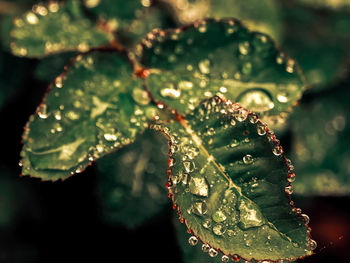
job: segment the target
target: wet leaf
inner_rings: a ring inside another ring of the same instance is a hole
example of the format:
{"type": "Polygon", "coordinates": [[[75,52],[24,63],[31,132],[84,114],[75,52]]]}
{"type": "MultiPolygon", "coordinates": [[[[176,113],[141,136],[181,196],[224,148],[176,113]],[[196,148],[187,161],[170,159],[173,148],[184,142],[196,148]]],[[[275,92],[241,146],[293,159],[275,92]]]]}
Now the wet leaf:
{"type": "Polygon", "coordinates": [[[273,0],[246,0],[244,1],[236,0],[162,0],[169,5],[178,23],[182,25],[192,23],[197,20],[210,17],[215,18],[221,18],[234,17],[244,22],[251,30],[258,31],[268,34],[276,40],[280,39],[282,23],[278,2],[273,0]]]}
{"type": "Polygon", "coordinates": [[[19,56],[38,57],[61,52],[72,51],[86,52],[92,47],[100,46],[107,44],[113,39],[113,35],[99,28],[96,23],[88,19],[84,14],[79,0],[71,0],[65,5],[52,2],[47,5],[38,4],[32,7],[33,11],[26,12],[22,17],[14,19],[14,27],[11,33],[12,40],[11,49],[14,54],[19,56]]]}
{"type": "Polygon", "coordinates": [[[168,153],[168,149],[167,140],[160,134],[150,130],[146,130],[146,132],[137,138],[135,142],[125,147],[119,151],[111,154],[103,158],[97,162],[99,174],[99,190],[103,211],[103,216],[105,221],[111,224],[118,224],[129,227],[136,227],[155,216],[163,210],[168,201],[165,184],[166,184],[166,176],[168,153]]]}
{"type": "Polygon", "coordinates": [[[80,172],[92,161],[97,159],[114,150],[132,142],[137,134],[145,129],[148,121],[156,113],[156,108],[150,104],[150,99],[147,94],[142,88],[141,80],[135,77],[129,61],[119,53],[106,51],[104,52],[92,52],[83,56],[81,55],[76,58],[74,64],[63,74],[56,78],[55,82],[39,107],[36,114],[31,116],[24,135],[24,146],[22,151],[23,163],[23,174],[27,174],[47,180],[63,179],[75,172],[80,172]]]}
{"type": "Polygon", "coordinates": [[[298,68],[294,61],[278,50],[270,38],[263,34],[249,31],[236,20],[230,19],[217,21],[208,19],[197,22],[182,29],[155,32],[144,39],[142,48],[140,52],[144,66],[149,69],[150,74],[145,80],[145,84],[152,94],[156,101],[163,102],[170,107],[176,109],[179,113],[184,114],[195,108],[202,99],[216,95],[232,100],[260,114],[283,122],[285,115],[301,96],[302,92],[305,88],[298,68]]]}
{"type": "Polygon", "coordinates": [[[154,125],[153,128],[161,130],[169,137],[170,155],[168,172],[169,176],[169,192],[181,218],[195,237],[204,243],[204,249],[213,257],[217,255],[219,250],[225,255],[238,256],[248,260],[271,260],[286,259],[290,260],[311,255],[314,242],[310,238],[307,228],[308,219],[300,213],[300,209],[295,208],[290,199],[290,194],[294,191],[289,179],[294,176],[290,162],[285,157],[278,140],[254,114],[236,104],[215,97],[204,102],[179,122],[168,123],[163,126],[154,125]]]}

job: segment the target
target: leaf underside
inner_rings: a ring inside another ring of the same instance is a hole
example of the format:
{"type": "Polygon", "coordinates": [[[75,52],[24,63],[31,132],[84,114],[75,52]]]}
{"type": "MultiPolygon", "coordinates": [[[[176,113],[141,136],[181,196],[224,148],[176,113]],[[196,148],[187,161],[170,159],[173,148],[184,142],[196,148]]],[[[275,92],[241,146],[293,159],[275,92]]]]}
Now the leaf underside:
{"type": "Polygon", "coordinates": [[[206,19],[180,29],[164,31],[157,31],[152,34],[148,34],[140,50],[141,61],[150,74],[145,80],[145,84],[156,101],[162,102],[175,109],[181,114],[185,114],[196,107],[201,100],[217,95],[235,102],[253,111],[265,116],[280,117],[294,106],[305,88],[298,68],[294,61],[279,51],[269,37],[261,33],[251,32],[234,19],[216,20],[206,19]]]}
{"type": "Polygon", "coordinates": [[[76,172],[80,172],[91,162],[114,150],[132,142],[137,134],[146,128],[148,120],[155,114],[156,108],[152,106],[146,92],[142,88],[141,80],[133,75],[133,70],[126,58],[116,52],[92,52],[85,55],[81,55],[76,58],[74,64],[63,74],[56,78],[55,82],[39,107],[36,114],[30,117],[23,139],[24,146],[21,154],[23,158],[23,174],[41,178],[45,180],[52,180],[63,179],[76,172]]]}
{"type": "Polygon", "coordinates": [[[215,249],[219,249],[226,255],[238,255],[243,258],[249,260],[253,259],[260,260],[296,259],[312,253],[310,246],[312,242],[307,231],[307,226],[302,215],[293,205],[288,197],[287,191],[291,192],[292,187],[286,178],[292,173],[278,141],[254,115],[235,104],[223,101],[217,97],[203,102],[199,107],[186,116],[186,120],[165,124],[164,127],[155,125],[154,128],[161,130],[169,136],[170,142],[169,192],[180,216],[192,233],[206,244],[215,249]]]}

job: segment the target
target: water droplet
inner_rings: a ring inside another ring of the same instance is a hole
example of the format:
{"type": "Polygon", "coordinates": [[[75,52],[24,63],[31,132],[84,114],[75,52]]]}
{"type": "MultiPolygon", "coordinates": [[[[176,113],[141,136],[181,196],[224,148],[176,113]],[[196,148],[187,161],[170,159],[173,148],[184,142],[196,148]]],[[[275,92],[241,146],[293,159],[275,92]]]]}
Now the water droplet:
{"type": "Polygon", "coordinates": [[[286,71],[289,73],[293,73],[294,71],[295,65],[295,61],[291,59],[288,59],[287,62],[286,67],[286,71]]]}
{"type": "Polygon", "coordinates": [[[249,118],[250,123],[255,124],[258,122],[258,119],[256,115],[255,114],[251,114],[250,113],[249,118]]]}
{"type": "Polygon", "coordinates": [[[251,155],[247,154],[243,157],[243,160],[244,164],[251,164],[253,161],[253,157],[251,155]]]}
{"type": "Polygon", "coordinates": [[[245,121],[248,116],[248,111],[242,108],[238,109],[236,112],[235,110],[234,116],[236,119],[237,120],[240,122],[245,121]]]}
{"type": "Polygon", "coordinates": [[[223,86],[219,88],[219,91],[222,93],[226,93],[227,92],[227,88],[223,86]]]}
{"type": "Polygon", "coordinates": [[[264,224],[266,220],[262,214],[261,213],[258,207],[250,202],[244,197],[241,197],[238,209],[239,209],[240,213],[240,221],[239,225],[244,229],[247,229],[251,227],[255,227],[260,226],[264,224]]]}
{"type": "Polygon", "coordinates": [[[285,192],[290,195],[291,194],[293,193],[293,187],[294,186],[290,185],[286,187],[285,188],[285,192]]]}
{"type": "Polygon", "coordinates": [[[222,224],[215,224],[217,225],[213,226],[213,233],[218,236],[219,236],[223,235],[226,231],[226,226],[222,224]]]}
{"type": "Polygon", "coordinates": [[[258,135],[262,136],[266,134],[266,131],[264,125],[260,124],[257,126],[257,131],[258,135]]]}
{"type": "Polygon", "coordinates": [[[242,73],[246,75],[250,74],[252,71],[252,64],[249,62],[247,62],[243,64],[242,69],[242,73]]]}
{"type": "Polygon", "coordinates": [[[283,151],[281,146],[279,144],[275,144],[273,147],[272,151],[275,156],[279,156],[281,155],[283,151]]]}
{"type": "Polygon", "coordinates": [[[291,183],[295,181],[295,174],[293,173],[289,173],[287,177],[287,181],[291,183]]]}
{"type": "Polygon", "coordinates": [[[148,105],[150,103],[151,99],[148,94],[147,91],[144,90],[139,88],[134,88],[132,92],[132,96],[135,102],[139,104],[145,106],[143,105],[148,105]]]}
{"type": "Polygon", "coordinates": [[[204,200],[202,201],[197,201],[192,204],[193,210],[194,213],[201,216],[207,213],[208,210],[206,202],[204,200]]]}
{"type": "Polygon", "coordinates": [[[189,182],[189,188],[191,193],[195,195],[206,197],[208,196],[208,193],[209,189],[208,184],[205,179],[204,177],[191,177],[190,181],[189,182]]]}
{"type": "Polygon", "coordinates": [[[309,224],[310,220],[309,216],[305,214],[301,214],[300,216],[302,217],[305,223],[305,224],[309,224]]]}
{"type": "Polygon", "coordinates": [[[279,64],[283,64],[285,60],[285,55],[282,53],[280,53],[276,58],[276,62],[279,64]]]}
{"type": "Polygon", "coordinates": [[[193,83],[189,81],[180,81],[178,84],[179,89],[182,90],[191,90],[193,87],[193,83]]]}
{"type": "Polygon", "coordinates": [[[179,98],[181,94],[181,90],[176,88],[175,89],[175,85],[171,83],[169,83],[166,88],[161,89],[160,92],[161,96],[164,97],[168,98],[175,99],[179,98]]]}
{"type": "Polygon", "coordinates": [[[191,236],[188,241],[190,245],[194,246],[198,244],[198,238],[194,236],[191,236]]]}
{"type": "Polygon", "coordinates": [[[317,246],[317,242],[316,241],[311,239],[310,242],[310,246],[311,250],[315,250],[317,246]]]}
{"type": "Polygon", "coordinates": [[[282,103],[287,103],[289,99],[289,96],[287,92],[280,92],[282,93],[278,93],[277,96],[277,100],[282,103]]]}
{"type": "Polygon", "coordinates": [[[218,251],[216,249],[212,248],[210,248],[208,252],[209,256],[212,257],[216,257],[218,255],[218,251]]]}
{"type": "Polygon", "coordinates": [[[47,119],[49,115],[47,111],[47,106],[46,104],[42,104],[40,107],[40,108],[38,112],[38,116],[42,119],[47,119]]]}
{"type": "Polygon", "coordinates": [[[211,229],[210,228],[212,224],[211,218],[210,220],[209,218],[207,219],[203,222],[203,227],[207,229],[211,229]]]}
{"type": "Polygon", "coordinates": [[[210,61],[209,59],[205,59],[201,61],[198,64],[199,69],[202,74],[209,74],[210,72],[210,61]]]}
{"type": "Polygon", "coordinates": [[[203,244],[201,249],[202,249],[203,252],[208,252],[210,248],[211,247],[207,244],[203,244]]]}
{"type": "Polygon", "coordinates": [[[26,15],[26,19],[28,23],[33,25],[38,23],[39,21],[38,17],[32,12],[27,12],[26,15]]]}
{"type": "Polygon", "coordinates": [[[223,255],[221,259],[221,261],[225,263],[228,262],[229,262],[229,257],[227,255],[223,255]]]}
{"type": "Polygon", "coordinates": [[[184,167],[186,172],[189,173],[194,171],[195,167],[195,163],[191,161],[186,161],[184,162],[183,163],[184,167]]]}
{"type": "Polygon", "coordinates": [[[225,213],[221,210],[217,210],[213,215],[212,217],[215,222],[219,223],[225,221],[227,217],[226,217],[225,213]]]}
{"type": "Polygon", "coordinates": [[[243,42],[239,43],[238,47],[239,51],[242,55],[246,55],[248,54],[250,49],[250,45],[248,41],[243,42]]]}
{"type": "Polygon", "coordinates": [[[263,90],[259,89],[251,89],[242,93],[241,93],[237,99],[238,103],[242,106],[254,112],[262,112],[270,110],[274,108],[274,104],[269,94],[263,90]]]}
{"type": "Polygon", "coordinates": [[[234,230],[231,229],[227,230],[227,234],[229,237],[236,236],[236,234],[237,234],[234,230]]]}
{"type": "Polygon", "coordinates": [[[60,111],[56,111],[54,115],[55,119],[57,120],[61,120],[62,118],[61,112],[60,111]]]}

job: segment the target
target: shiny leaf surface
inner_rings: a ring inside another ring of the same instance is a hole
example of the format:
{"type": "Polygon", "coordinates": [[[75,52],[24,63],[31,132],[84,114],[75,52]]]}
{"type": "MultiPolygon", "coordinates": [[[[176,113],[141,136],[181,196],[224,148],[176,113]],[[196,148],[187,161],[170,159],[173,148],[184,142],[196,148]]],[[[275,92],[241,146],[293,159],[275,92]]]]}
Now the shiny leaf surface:
{"type": "Polygon", "coordinates": [[[201,100],[216,95],[226,98],[262,115],[282,121],[286,114],[301,96],[302,92],[305,88],[298,68],[294,61],[278,50],[270,38],[263,34],[250,31],[235,20],[229,19],[217,21],[208,19],[197,22],[182,29],[155,32],[143,40],[143,44],[139,51],[144,65],[150,74],[145,80],[145,84],[152,94],[156,101],[164,103],[170,107],[175,109],[181,114],[185,114],[196,107],[201,100]]]}
{"type": "Polygon", "coordinates": [[[23,173],[47,180],[55,180],[66,177],[75,172],[80,172],[91,162],[116,149],[132,142],[137,134],[146,128],[148,120],[152,118],[156,111],[155,107],[150,105],[150,99],[147,94],[142,88],[141,80],[133,76],[133,70],[128,60],[119,53],[108,52],[93,52],[83,56],[81,55],[76,58],[74,64],[63,74],[56,78],[55,82],[39,107],[36,114],[31,116],[24,135],[24,146],[22,151],[23,161],[23,173]]]}
{"type": "Polygon", "coordinates": [[[204,102],[179,122],[175,122],[153,127],[162,131],[169,136],[170,155],[169,164],[169,192],[181,218],[195,237],[204,243],[210,256],[216,256],[219,250],[225,255],[241,257],[247,260],[273,260],[286,259],[291,260],[312,254],[312,247],[314,243],[310,238],[307,228],[308,219],[293,204],[290,199],[290,195],[293,191],[290,178],[294,177],[290,163],[284,156],[283,151],[276,137],[258,120],[256,115],[241,107],[228,101],[215,97],[204,102]]]}

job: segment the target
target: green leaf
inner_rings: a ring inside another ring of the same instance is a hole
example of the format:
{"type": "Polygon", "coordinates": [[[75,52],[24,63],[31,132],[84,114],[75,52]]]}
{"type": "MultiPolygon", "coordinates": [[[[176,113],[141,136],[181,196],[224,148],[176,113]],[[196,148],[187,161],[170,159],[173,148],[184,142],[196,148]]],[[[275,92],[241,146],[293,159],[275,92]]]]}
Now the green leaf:
{"type": "Polygon", "coordinates": [[[243,106],[262,115],[277,119],[281,116],[285,117],[285,112],[289,111],[300,97],[305,88],[298,68],[293,60],[287,57],[277,49],[269,37],[261,33],[251,32],[234,19],[216,20],[207,19],[197,22],[182,29],[155,32],[144,39],[141,51],[141,61],[148,70],[150,75],[145,80],[145,84],[157,102],[162,102],[175,109],[181,114],[185,114],[194,108],[205,98],[217,95],[239,103],[243,106]]]}
{"type": "Polygon", "coordinates": [[[184,25],[190,23],[192,23],[197,20],[209,17],[218,18],[234,17],[244,22],[251,30],[258,31],[271,35],[276,40],[280,39],[282,28],[282,21],[280,13],[279,3],[274,0],[247,0],[243,1],[237,0],[186,0],[182,1],[172,0],[162,0],[170,6],[179,24],[184,25]]]}
{"type": "Polygon", "coordinates": [[[168,149],[167,140],[158,133],[147,129],[134,143],[127,146],[117,152],[104,157],[97,162],[99,174],[99,193],[103,210],[103,216],[105,221],[111,224],[120,224],[130,228],[138,226],[160,213],[168,202],[166,190],[165,186],[168,154],[168,149]]]}
{"type": "Polygon", "coordinates": [[[45,180],[55,180],[66,177],[75,172],[80,172],[91,162],[114,150],[134,141],[136,135],[147,127],[148,119],[152,118],[157,109],[151,105],[147,92],[143,90],[141,80],[133,75],[133,70],[126,58],[117,52],[101,51],[78,56],[72,66],[64,73],[56,78],[55,82],[39,107],[36,114],[31,116],[24,135],[24,146],[22,151],[23,163],[23,174],[29,174],[35,177],[40,177],[45,180]]]}
{"type": "Polygon", "coordinates": [[[146,1],[132,0],[126,2],[122,0],[83,0],[85,7],[92,13],[96,16],[105,21],[112,22],[118,28],[122,28],[127,26],[143,12],[143,9],[148,7],[151,5],[151,1],[146,1]]]}
{"type": "Polygon", "coordinates": [[[349,168],[350,154],[350,144],[348,139],[350,132],[349,118],[350,114],[348,103],[349,92],[341,86],[338,90],[334,90],[330,93],[325,93],[323,97],[318,97],[309,103],[302,103],[298,109],[291,116],[291,125],[294,140],[291,155],[292,159],[295,160],[295,167],[298,174],[298,179],[295,185],[296,189],[296,193],[304,195],[350,195],[350,172],[349,168]]]}
{"type": "Polygon", "coordinates": [[[204,102],[179,122],[168,123],[163,126],[156,125],[152,128],[162,130],[169,138],[170,151],[169,168],[169,192],[180,216],[196,239],[200,239],[207,247],[210,256],[216,256],[219,249],[224,255],[238,256],[248,260],[274,260],[285,259],[292,260],[313,254],[311,249],[315,242],[311,240],[307,229],[308,217],[295,208],[289,197],[293,189],[290,183],[294,177],[289,161],[285,157],[278,140],[255,115],[233,103],[215,97],[204,102]]]}
{"type": "Polygon", "coordinates": [[[12,40],[11,47],[13,53],[19,56],[38,57],[61,52],[74,51],[87,52],[90,48],[107,44],[113,39],[113,35],[99,28],[94,22],[89,20],[84,14],[79,0],[71,0],[65,5],[54,2],[50,3],[46,6],[40,4],[33,7],[33,11],[28,11],[20,18],[14,19],[14,27],[11,33],[12,40]]]}

